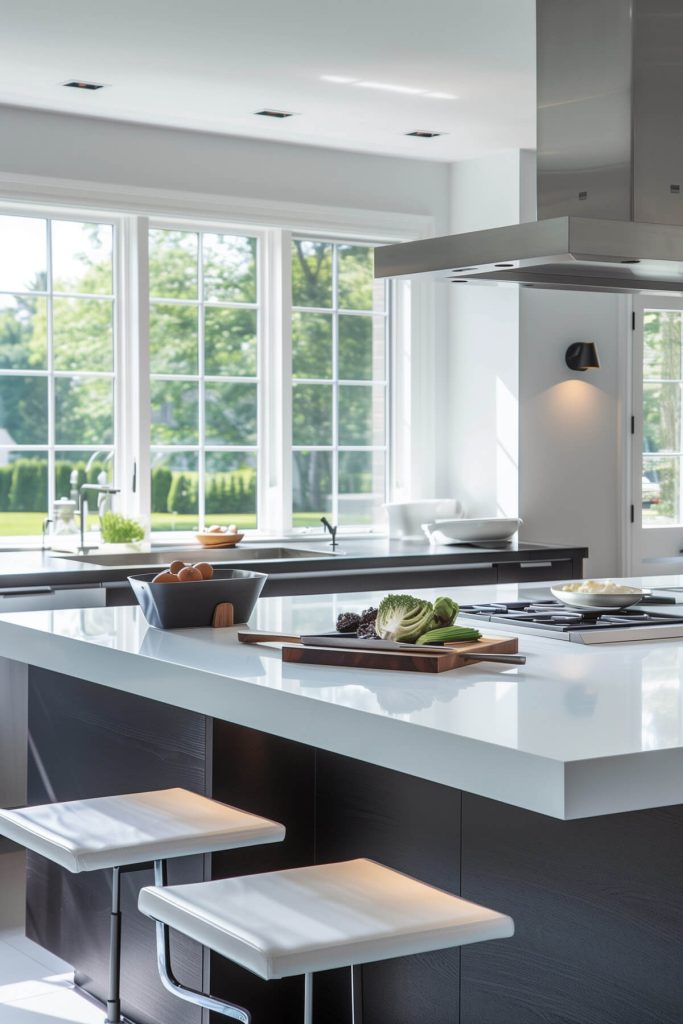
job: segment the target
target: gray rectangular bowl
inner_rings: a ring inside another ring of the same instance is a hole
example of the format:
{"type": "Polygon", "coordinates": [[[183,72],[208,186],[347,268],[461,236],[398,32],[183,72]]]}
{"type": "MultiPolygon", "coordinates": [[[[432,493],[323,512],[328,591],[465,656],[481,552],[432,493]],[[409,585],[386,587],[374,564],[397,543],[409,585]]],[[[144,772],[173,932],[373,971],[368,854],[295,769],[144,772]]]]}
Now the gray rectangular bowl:
{"type": "Polygon", "coordinates": [[[253,611],[267,578],[266,574],[230,568],[232,569],[215,569],[212,579],[199,582],[153,583],[155,573],[129,576],[128,580],[146,619],[149,624],[158,628],[167,629],[211,626],[215,607],[225,601],[234,605],[234,623],[246,623],[253,611]]]}

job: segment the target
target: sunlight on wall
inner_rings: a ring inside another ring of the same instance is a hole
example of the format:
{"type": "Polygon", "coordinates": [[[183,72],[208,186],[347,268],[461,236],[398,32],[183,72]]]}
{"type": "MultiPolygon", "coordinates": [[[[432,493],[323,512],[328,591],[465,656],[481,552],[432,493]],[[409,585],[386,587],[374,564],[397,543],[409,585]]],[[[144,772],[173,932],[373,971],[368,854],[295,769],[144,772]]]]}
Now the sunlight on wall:
{"type": "Polygon", "coordinates": [[[496,510],[499,515],[509,517],[518,515],[518,399],[501,378],[497,376],[496,381],[496,510]]]}

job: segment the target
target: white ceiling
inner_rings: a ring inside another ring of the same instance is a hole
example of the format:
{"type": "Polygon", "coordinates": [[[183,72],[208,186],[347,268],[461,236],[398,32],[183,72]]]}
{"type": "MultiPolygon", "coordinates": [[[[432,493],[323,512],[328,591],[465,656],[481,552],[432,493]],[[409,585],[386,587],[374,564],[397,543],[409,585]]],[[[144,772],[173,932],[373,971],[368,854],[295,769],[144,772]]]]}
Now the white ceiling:
{"type": "Polygon", "coordinates": [[[503,149],[535,146],[534,0],[185,0],[29,0],[0,0],[0,103],[289,142],[449,162],[503,149]],[[73,78],[104,83],[109,87],[96,92],[63,88],[60,83],[73,78]],[[263,107],[294,111],[298,116],[280,121],[253,115],[263,107]],[[406,138],[405,133],[417,129],[443,131],[445,136],[429,140],[406,138]],[[414,94],[357,85],[365,81],[425,92],[414,94]],[[350,85],[325,81],[324,74],[352,78],[350,85]],[[446,93],[454,99],[428,97],[427,92],[446,93]]]}

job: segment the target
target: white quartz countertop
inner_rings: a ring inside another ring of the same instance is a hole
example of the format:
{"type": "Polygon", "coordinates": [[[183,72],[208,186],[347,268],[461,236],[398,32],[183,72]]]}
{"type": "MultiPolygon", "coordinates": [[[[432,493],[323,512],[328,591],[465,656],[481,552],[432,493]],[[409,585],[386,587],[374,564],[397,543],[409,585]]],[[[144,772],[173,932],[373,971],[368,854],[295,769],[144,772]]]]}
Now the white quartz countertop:
{"type": "MultiPolygon", "coordinates": [[[[370,762],[558,818],[568,819],[683,803],[683,639],[584,646],[542,637],[520,636],[520,651],[528,657],[523,668],[481,663],[438,675],[283,664],[278,648],[238,644],[235,629],[162,631],[149,627],[136,607],[26,612],[0,616],[0,650],[4,656],[370,762]]],[[[330,630],[340,610],[359,610],[380,600],[378,593],[262,599],[250,624],[254,628],[300,633],[330,630]]],[[[548,596],[545,584],[461,588],[450,595],[464,603],[548,596]]],[[[671,587],[682,580],[666,576],[657,582],[671,587]]],[[[435,591],[416,591],[432,599],[435,591]]]]}

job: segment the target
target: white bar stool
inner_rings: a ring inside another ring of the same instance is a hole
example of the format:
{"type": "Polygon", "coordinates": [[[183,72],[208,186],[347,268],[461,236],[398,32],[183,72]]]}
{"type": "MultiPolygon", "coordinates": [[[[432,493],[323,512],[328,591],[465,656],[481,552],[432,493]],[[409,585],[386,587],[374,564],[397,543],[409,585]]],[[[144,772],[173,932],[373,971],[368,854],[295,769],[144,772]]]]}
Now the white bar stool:
{"type": "MultiPolygon", "coordinates": [[[[112,899],[106,1024],[115,1024],[121,1020],[120,989],[121,913],[120,904],[120,872],[122,868],[143,867],[151,861],[155,862],[155,879],[165,876],[166,859],[281,841],[286,837],[283,825],[179,788],[165,790],[57,803],[0,811],[0,834],[60,865],[72,873],[112,868],[112,899]]],[[[196,992],[197,1003],[213,1008],[211,999],[196,992]]]]}
{"type": "MultiPolygon", "coordinates": [[[[312,973],[346,966],[352,968],[352,1003],[354,1024],[360,1024],[361,1006],[358,965],[365,963],[511,936],[515,925],[509,917],[434,888],[370,860],[360,859],[351,861],[164,888],[162,874],[157,875],[157,886],[141,889],[138,909],[157,922],[157,944],[159,968],[163,984],[182,998],[194,1002],[194,995],[181,987],[172,975],[169,957],[169,928],[175,929],[266,980],[305,974],[305,1024],[312,1024],[312,973]]],[[[238,1017],[230,1003],[217,1011],[248,1024],[251,1018],[246,1010],[238,1017]]]]}

